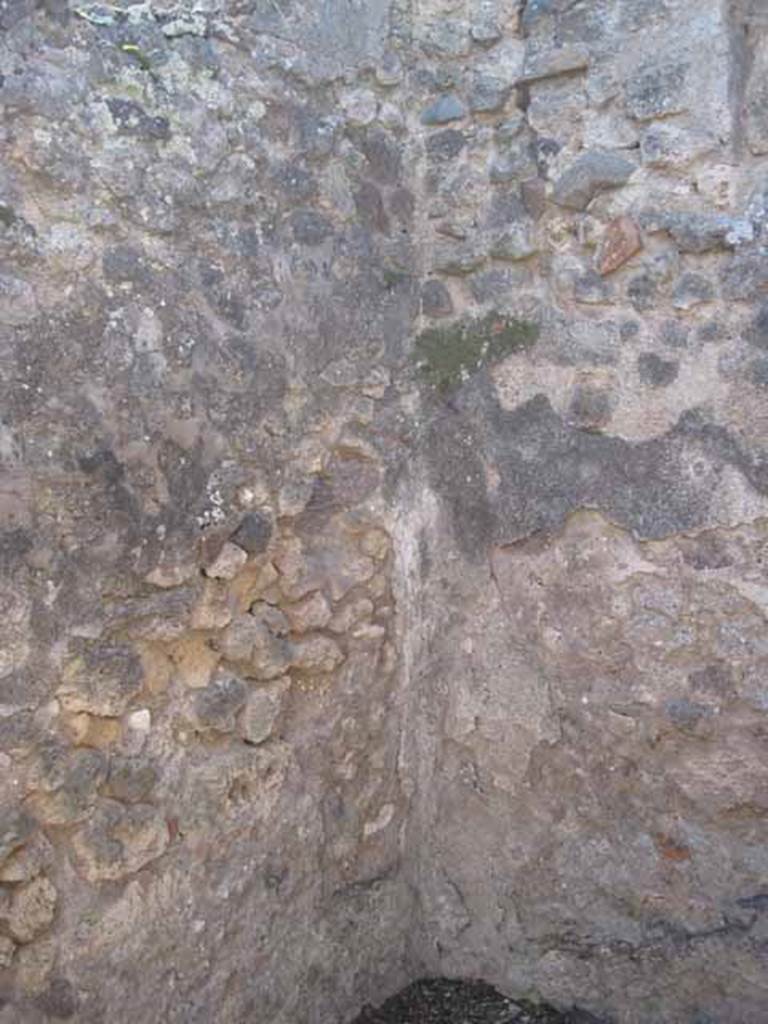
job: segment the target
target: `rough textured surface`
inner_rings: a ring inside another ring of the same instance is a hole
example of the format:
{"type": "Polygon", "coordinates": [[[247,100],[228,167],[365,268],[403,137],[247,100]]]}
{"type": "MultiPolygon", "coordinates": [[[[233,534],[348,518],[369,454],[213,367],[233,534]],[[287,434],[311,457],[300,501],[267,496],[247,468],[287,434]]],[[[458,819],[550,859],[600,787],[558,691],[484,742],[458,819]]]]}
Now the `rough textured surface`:
{"type": "Polygon", "coordinates": [[[596,1018],[579,1010],[560,1013],[551,1007],[516,1002],[505,997],[486,983],[474,981],[459,982],[442,979],[423,979],[412,984],[377,1008],[365,1007],[352,1024],[601,1024],[596,1018]]]}
{"type": "Polygon", "coordinates": [[[0,838],[0,1021],[340,1023],[423,973],[485,977],[511,996],[533,996],[622,1024],[765,1021],[768,876],[765,793],[768,294],[765,80],[768,22],[760,0],[422,0],[87,3],[0,2],[0,838]]]}

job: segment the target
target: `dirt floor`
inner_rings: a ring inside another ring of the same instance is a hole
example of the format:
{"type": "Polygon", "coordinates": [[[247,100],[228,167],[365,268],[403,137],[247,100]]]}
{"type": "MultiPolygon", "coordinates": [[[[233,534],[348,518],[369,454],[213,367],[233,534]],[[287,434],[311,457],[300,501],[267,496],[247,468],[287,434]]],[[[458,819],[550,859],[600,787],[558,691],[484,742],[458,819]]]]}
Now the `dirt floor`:
{"type": "Polygon", "coordinates": [[[412,984],[388,1000],[378,1010],[367,1005],[352,1024],[610,1024],[578,1009],[561,1013],[549,1007],[506,998],[486,983],[478,981],[454,981],[443,979],[425,979],[412,984]]]}

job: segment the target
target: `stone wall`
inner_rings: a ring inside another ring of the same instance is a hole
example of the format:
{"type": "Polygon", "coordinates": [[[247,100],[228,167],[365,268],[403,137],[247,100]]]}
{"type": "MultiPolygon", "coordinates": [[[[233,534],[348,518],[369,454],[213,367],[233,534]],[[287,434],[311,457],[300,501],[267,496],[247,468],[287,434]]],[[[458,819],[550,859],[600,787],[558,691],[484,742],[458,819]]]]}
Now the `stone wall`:
{"type": "MultiPolygon", "coordinates": [[[[467,116],[441,132],[457,154],[426,172],[424,201],[433,232],[429,266],[459,316],[493,309],[536,322],[539,337],[455,388],[432,406],[411,497],[423,525],[410,562],[414,616],[422,625],[413,667],[407,751],[420,785],[411,822],[408,860],[420,900],[418,945],[431,972],[485,977],[513,993],[534,993],[624,1024],[764,1021],[768,1012],[768,902],[766,724],[766,637],[768,282],[766,238],[768,12],[762,4],[625,1],[577,3],[530,1],[489,50],[465,47],[454,91],[467,116]],[[507,75],[515,81],[514,100],[502,99],[507,75]]],[[[428,156],[440,135],[425,136],[428,156]]]]}
{"type": "Polygon", "coordinates": [[[768,1006],[765,728],[768,318],[768,18],[760,0],[202,0],[198,4],[4,0],[0,5],[0,388],[0,1021],[339,1023],[423,971],[482,976],[511,992],[582,1006],[619,1023],[762,1022],[768,1006]]]}

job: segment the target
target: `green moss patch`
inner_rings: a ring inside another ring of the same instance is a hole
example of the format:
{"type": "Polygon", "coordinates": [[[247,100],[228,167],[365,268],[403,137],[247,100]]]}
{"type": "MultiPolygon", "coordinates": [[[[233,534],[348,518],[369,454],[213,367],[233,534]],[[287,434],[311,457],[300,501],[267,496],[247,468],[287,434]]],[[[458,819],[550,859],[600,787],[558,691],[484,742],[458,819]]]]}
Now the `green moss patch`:
{"type": "Polygon", "coordinates": [[[484,366],[490,366],[516,352],[529,350],[535,343],[539,334],[539,327],[534,322],[516,319],[499,313],[490,313],[482,318],[466,318],[448,325],[428,328],[417,337],[414,349],[414,357],[421,375],[431,387],[442,393],[453,390],[484,366]]]}

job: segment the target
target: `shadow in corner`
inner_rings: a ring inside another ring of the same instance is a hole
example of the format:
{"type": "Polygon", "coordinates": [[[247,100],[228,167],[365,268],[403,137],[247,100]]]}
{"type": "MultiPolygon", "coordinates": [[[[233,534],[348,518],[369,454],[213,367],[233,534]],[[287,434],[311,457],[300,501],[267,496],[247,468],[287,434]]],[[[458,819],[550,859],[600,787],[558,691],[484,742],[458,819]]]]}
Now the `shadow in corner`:
{"type": "Polygon", "coordinates": [[[378,1010],[367,1005],[351,1024],[612,1024],[578,1008],[562,1012],[543,1004],[533,1004],[525,1000],[513,1000],[504,996],[485,982],[441,979],[423,979],[413,983],[388,1000],[378,1010]]]}

